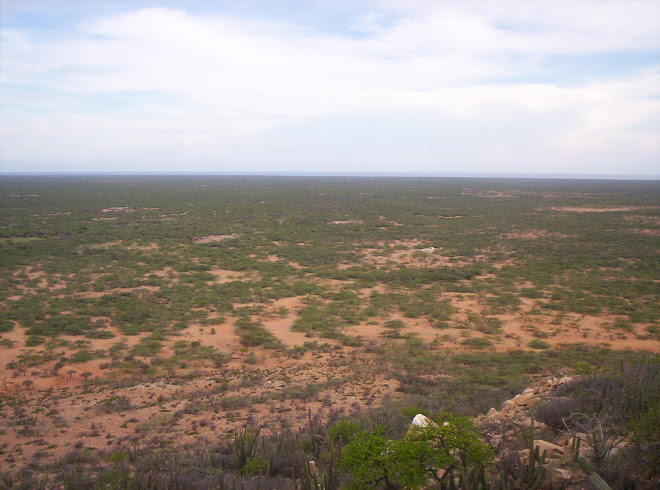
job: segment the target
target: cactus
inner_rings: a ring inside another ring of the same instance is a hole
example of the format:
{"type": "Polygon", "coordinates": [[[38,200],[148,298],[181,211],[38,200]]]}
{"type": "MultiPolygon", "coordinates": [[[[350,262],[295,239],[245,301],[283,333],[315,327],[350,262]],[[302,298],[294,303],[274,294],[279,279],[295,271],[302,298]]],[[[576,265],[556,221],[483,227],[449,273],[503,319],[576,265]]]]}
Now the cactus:
{"type": "Polygon", "coordinates": [[[598,490],[612,490],[610,486],[594,471],[584,457],[579,457],[578,462],[583,471],[587,474],[589,482],[598,490]]]}
{"type": "Polygon", "coordinates": [[[529,459],[526,465],[523,465],[518,452],[517,457],[518,467],[521,468],[521,475],[522,485],[529,490],[534,490],[539,489],[545,478],[547,469],[543,466],[546,464],[547,451],[544,451],[541,455],[539,446],[534,447],[534,439],[535,425],[533,417],[528,434],[521,434],[528,445],[529,453],[529,459]]]}
{"type": "Polygon", "coordinates": [[[464,454],[456,466],[459,474],[458,481],[458,488],[466,490],[484,490],[490,487],[487,483],[485,471],[483,466],[476,468],[470,468],[467,462],[467,456],[464,454]]]}
{"type": "Polygon", "coordinates": [[[326,472],[321,477],[315,463],[309,460],[304,456],[302,456],[302,472],[300,480],[300,487],[296,482],[296,489],[301,490],[335,490],[339,488],[339,484],[337,470],[337,466],[340,456],[340,448],[338,447],[331,452],[330,460],[326,472]]]}
{"type": "Polygon", "coordinates": [[[572,443],[571,446],[571,450],[574,456],[574,462],[578,462],[579,455],[581,443],[581,439],[577,437],[573,437],[572,443]]]}
{"type": "Polygon", "coordinates": [[[327,429],[319,417],[313,417],[312,414],[311,407],[308,411],[308,427],[311,444],[312,448],[312,452],[314,456],[319,456],[322,444],[324,439],[324,435],[327,429]]]}
{"type": "Polygon", "coordinates": [[[247,427],[245,427],[235,432],[233,442],[228,444],[229,447],[234,456],[237,466],[241,468],[246,465],[249,460],[255,457],[258,447],[260,428],[253,432],[247,427]]]}

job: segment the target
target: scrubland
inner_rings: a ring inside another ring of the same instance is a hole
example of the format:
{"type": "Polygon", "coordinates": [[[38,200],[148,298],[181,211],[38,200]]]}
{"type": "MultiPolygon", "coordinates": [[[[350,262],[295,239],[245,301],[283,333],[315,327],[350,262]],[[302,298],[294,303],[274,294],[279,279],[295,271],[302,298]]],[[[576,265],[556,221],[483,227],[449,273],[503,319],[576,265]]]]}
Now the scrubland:
{"type": "MultiPolygon", "coordinates": [[[[225,177],[2,177],[0,189],[0,488],[335,488],[339,487],[442,488],[461,465],[453,456],[484,450],[464,467],[462,488],[519,488],[548,487],[550,477],[533,473],[534,456],[515,461],[480,436],[471,419],[550,377],[571,376],[576,382],[556,399],[546,400],[532,413],[554,437],[572,429],[561,421],[579,413],[598,418],[628,449],[586,459],[612,485],[652,489],[660,475],[653,453],[660,449],[660,186],[657,182],[500,179],[225,177]],[[417,412],[462,428],[449,461],[438,457],[432,434],[417,445],[404,435],[417,412]],[[394,455],[385,468],[410,467],[410,461],[420,462],[424,479],[367,472],[383,454],[394,455]]],[[[575,456],[573,479],[564,484],[590,485],[575,456]]],[[[526,431],[516,437],[524,448],[526,431]]]]}

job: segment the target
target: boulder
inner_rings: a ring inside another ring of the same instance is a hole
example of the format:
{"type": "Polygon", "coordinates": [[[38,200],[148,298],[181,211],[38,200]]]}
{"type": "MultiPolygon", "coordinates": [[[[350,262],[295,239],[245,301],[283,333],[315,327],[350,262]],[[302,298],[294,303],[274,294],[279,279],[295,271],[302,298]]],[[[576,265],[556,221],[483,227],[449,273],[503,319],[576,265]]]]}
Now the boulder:
{"type": "Polygon", "coordinates": [[[489,439],[489,444],[493,449],[497,448],[500,444],[504,436],[496,434],[492,435],[489,439]]]}
{"type": "Polygon", "coordinates": [[[413,418],[412,422],[412,426],[421,427],[425,427],[433,426],[437,425],[430,419],[426,416],[422,414],[418,414],[413,418]]]}
{"type": "Polygon", "coordinates": [[[588,457],[593,454],[593,448],[586,442],[587,438],[586,434],[582,433],[576,433],[575,436],[569,438],[567,445],[572,448],[577,442],[577,439],[580,439],[581,441],[579,449],[579,456],[588,457]]]}
{"type": "Polygon", "coordinates": [[[573,475],[571,471],[565,469],[559,468],[552,468],[550,475],[550,482],[553,488],[564,488],[567,484],[571,482],[573,475]]]}
{"type": "Polygon", "coordinates": [[[486,421],[491,422],[497,422],[501,421],[504,417],[504,414],[494,408],[491,408],[485,417],[486,421]]]}
{"type": "Polygon", "coordinates": [[[501,412],[504,414],[509,414],[507,413],[515,412],[517,407],[515,403],[511,400],[508,400],[503,403],[501,412]]]}
{"type": "Polygon", "coordinates": [[[526,394],[520,394],[513,398],[513,403],[517,406],[531,406],[539,401],[538,397],[532,393],[526,394]]]}
{"type": "Polygon", "coordinates": [[[616,457],[624,453],[628,445],[628,443],[625,439],[617,444],[610,450],[609,457],[616,457]]]}
{"type": "Polygon", "coordinates": [[[559,457],[563,455],[565,450],[561,447],[555,444],[542,440],[534,440],[534,447],[540,447],[540,455],[547,451],[547,458],[555,458],[559,457]]]}

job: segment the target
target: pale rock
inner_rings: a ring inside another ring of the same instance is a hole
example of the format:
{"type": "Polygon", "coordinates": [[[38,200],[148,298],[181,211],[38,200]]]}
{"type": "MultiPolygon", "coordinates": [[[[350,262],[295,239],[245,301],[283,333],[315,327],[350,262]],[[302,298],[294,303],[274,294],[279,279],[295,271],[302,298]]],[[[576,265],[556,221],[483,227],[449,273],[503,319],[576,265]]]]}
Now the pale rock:
{"type": "Polygon", "coordinates": [[[508,400],[503,403],[501,412],[505,414],[508,413],[515,411],[516,407],[516,405],[512,400],[508,400]]]}
{"type": "Polygon", "coordinates": [[[577,444],[577,439],[581,440],[579,451],[579,456],[588,457],[593,453],[593,450],[586,441],[587,439],[586,434],[582,433],[576,433],[575,436],[569,438],[568,445],[571,449],[576,442],[577,444]]]}
{"type": "Polygon", "coordinates": [[[436,425],[434,422],[424,415],[422,414],[418,414],[413,418],[412,423],[412,425],[418,427],[427,427],[436,425]]]}
{"type": "Polygon", "coordinates": [[[557,487],[562,488],[571,481],[573,475],[571,471],[565,469],[559,468],[552,468],[550,475],[550,482],[553,487],[557,487]]]}
{"type": "Polygon", "coordinates": [[[518,452],[519,454],[520,460],[523,465],[526,465],[529,461],[529,449],[523,449],[518,452]]]}
{"type": "Polygon", "coordinates": [[[496,435],[498,434],[491,436],[489,442],[491,447],[494,448],[496,448],[501,442],[503,438],[502,435],[496,435]]]}
{"type": "Polygon", "coordinates": [[[532,393],[524,394],[518,395],[512,400],[515,406],[529,406],[539,401],[537,397],[532,393]]]}
{"type": "Polygon", "coordinates": [[[555,458],[561,456],[564,452],[564,448],[552,443],[542,440],[534,440],[534,448],[539,447],[541,456],[547,450],[547,458],[555,458]]]}
{"type": "MultiPolygon", "coordinates": [[[[532,423],[532,418],[525,416],[516,420],[516,424],[521,427],[527,429],[531,428],[532,423]]],[[[541,422],[535,420],[534,423],[535,430],[542,430],[548,427],[547,425],[541,422]]]]}
{"type": "Polygon", "coordinates": [[[494,408],[491,408],[487,414],[485,419],[492,422],[496,422],[501,420],[504,418],[504,414],[494,408]]]}
{"type": "Polygon", "coordinates": [[[622,441],[610,450],[609,457],[615,457],[621,454],[622,450],[624,452],[628,445],[628,443],[626,440],[622,441]]]}

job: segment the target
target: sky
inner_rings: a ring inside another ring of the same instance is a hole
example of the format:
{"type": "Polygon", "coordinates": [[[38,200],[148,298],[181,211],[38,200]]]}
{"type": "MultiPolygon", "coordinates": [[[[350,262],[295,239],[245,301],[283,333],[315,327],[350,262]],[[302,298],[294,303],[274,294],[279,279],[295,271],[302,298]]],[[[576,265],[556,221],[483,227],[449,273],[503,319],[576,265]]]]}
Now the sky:
{"type": "Polygon", "coordinates": [[[1,0],[0,5],[0,172],[322,173],[501,174],[632,175],[660,177],[660,2],[656,0],[494,0],[179,0],[1,0]]]}

